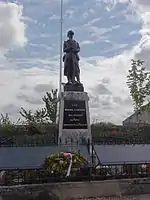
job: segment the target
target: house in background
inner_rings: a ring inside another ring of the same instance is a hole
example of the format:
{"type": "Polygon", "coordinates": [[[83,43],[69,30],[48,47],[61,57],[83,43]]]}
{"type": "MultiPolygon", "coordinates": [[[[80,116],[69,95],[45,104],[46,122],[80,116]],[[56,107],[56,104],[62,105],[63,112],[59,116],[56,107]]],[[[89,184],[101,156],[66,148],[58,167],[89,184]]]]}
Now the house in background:
{"type": "Polygon", "coordinates": [[[123,126],[126,126],[139,124],[144,126],[145,125],[150,125],[150,103],[147,104],[143,106],[142,106],[141,110],[134,113],[123,121],[123,126]]]}

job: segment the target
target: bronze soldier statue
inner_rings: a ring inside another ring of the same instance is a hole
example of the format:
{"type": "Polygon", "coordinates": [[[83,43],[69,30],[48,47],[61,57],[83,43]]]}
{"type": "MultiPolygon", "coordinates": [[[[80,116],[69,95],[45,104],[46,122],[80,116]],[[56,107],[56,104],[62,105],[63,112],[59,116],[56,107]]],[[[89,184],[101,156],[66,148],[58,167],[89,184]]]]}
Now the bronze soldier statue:
{"type": "Polygon", "coordinates": [[[73,39],[74,33],[71,29],[70,31],[68,31],[67,37],[70,38],[66,41],[64,41],[63,50],[64,54],[65,53],[63,57],[64,67],[64,76],[67,76],[68,82],[68,84],[80,84],[80,74],[79,61],[80,59],[78,54],[80,51],[80,47],[78,42],[73,39]]]}

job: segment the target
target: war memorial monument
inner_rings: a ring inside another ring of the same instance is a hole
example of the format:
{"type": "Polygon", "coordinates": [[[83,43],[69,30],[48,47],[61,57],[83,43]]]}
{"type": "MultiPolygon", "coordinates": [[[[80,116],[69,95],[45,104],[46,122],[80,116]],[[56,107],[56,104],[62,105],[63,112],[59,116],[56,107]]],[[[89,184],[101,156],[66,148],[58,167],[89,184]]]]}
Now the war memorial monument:
{"type": "Polygon", "coordinates": [[[87,92],[84,92],[84,87],[82,83],[80,81],[80,70],[79,63],[80,59],[79,57],[80,47],[78,42],[73,39],[74,33],[71,29],[67,34],[68,40],[64,42],[63,47],[64,57],[63,55],[64,69],[64,76],[66,76],[68,81],[64,86],[64,90],[61,94],[60,98],[60,102],[59,125],[59,135],[58,144],[80,144],[84,141],[89,142],[91,141],[91,129],[90,125],[89,102],[89,98],[87,92]]]}
{"type": "Polygon", "coordinates": [[[69,31],[67,35],[69,39],[64,42],[63,50],[64,52],[63,60],[64,64],[64,74],[67,78],[67,84],[66,82],[59,98],[59,123],[58,144],[41,145],[19,146],[11,146],[3,144],[0,148],[0,200],[20,199],[33,200],[46,200],[53,199],[57,200],[84,199],[121,199],[119,200],[128,199],[146,200],[150,199],[150,158],[149,154],[150,148],[150,144],[131,144],[121,143],[116,144],[111,142],[102,144],[91,142],[91,130],[90,126],[89,101],[88,94],[84,91],[84,87],[80,80],[79,54],[80,50],[79,43],[73,39],[74,31],[69,31]],[[73,145],[71,151],[70,150],[70,145],[73,145]],[[92,147],[90,152],[88,146],[92,147]]]}

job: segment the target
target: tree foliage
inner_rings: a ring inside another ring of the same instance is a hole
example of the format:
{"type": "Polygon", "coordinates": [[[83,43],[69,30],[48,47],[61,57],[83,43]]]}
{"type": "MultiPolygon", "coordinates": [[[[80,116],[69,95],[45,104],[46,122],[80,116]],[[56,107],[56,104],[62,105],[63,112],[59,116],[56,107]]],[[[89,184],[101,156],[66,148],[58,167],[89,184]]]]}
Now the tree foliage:
{"type": "Polygon", "coordinates": [[[12,125],[12,123],[9,117],[8,113],[4,114],[6,115],[2,114],[1,115],[0,122],[0,126],[4,127],[12,125]]]}
{"type": "Polygon", "coordinates": [[[46,116],[49,117],[49,118],[53,124],[56,123],[57,112],[58,96],[58,90],[56,89],[57,90],[52,90],[51,93],[49,93],[47,92],[45,96],[43,98],[44,104],[45,102],[46,112],[46,116]]]}
{"type": "MultiPolygon", "coordinates": [[[[65,176],[67,172],[68,167],[70,162],[69,158],[65,156],[63,152],[59,152],[61,153],[56,153],[45,159],[43,167],[44,167],[49,174],[57,174],[65,176]]],[[[74,172],[78,171],[83,167],[89,163],[87,161],[80,152],[72,152],[72,162],[71,175],[74,172]]]]}
{"type": "Polygon", "coordinates": [[[22,107],[20,112],[21,116],[25,118],[25,119],[28,124],[39,123],[50,123],[55,124],[56,122],[57,109],[58,97],[58,90],[56,89],[57,90],[52,90],[51,93],[47,92],[45,96],[42,99],[45,105],[44,104],[44,108],[38,109],[33,113],[31,110],[27,111],[22,107]]]}
{"type": "MultiPolygon", "coordinates": [[[[18,129],[21,127],[17,126],[20,120],[20,117],[16,122],[12,122],[10,118],[8,113],[5,114],[1,114],[0,121],[0,137],[3,136],[11,136],[16,135],[18,134],[20,130],[18,129]]],[[[4,142],[4,139],[3,142],[2,141],[2,137],[1,139],[0,143],[2,143],[4,142]]]]}
{"type": "Polygon", "coordinates": [[[28,124],[35,123],[43,123],[46,121],[44,120],[48,121],[45,119],[47,117],[46,112],[46,108],[42,108],[35,111],[35,112],[34,114],[31,110],[27,111],[22,107],[21,106],[21,110],[20,112],[21,116],[25,118],[28,124]]]}
{"type": "Polygon", "coordinates": [[[132,58],[131,63],[131,69],[129,69],[129,73],[127,77],[127,84],[129,88],[131,97],[133,101],[134,110],[137,111],[139,111],[145,102],[147,97],[150,95],[150,89],[149,91],[150,85],[150,75],[146,70],[146,68],[144,64],[144,61],[138,60],[133,60],[132,58]]]}

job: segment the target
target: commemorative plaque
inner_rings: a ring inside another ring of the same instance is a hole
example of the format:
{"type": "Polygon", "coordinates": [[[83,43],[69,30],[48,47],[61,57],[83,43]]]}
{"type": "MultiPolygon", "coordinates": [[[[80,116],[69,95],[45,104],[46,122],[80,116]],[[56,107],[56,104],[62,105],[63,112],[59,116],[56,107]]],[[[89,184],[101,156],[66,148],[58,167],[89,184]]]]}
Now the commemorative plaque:
{"type": "Polygon", "coordinates": [[[63,125],[63,129],[87,129],[87,121],[86,112],[85,101],[69,100],[65,100],[64,103],[64,112],[63,125]]]}

